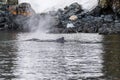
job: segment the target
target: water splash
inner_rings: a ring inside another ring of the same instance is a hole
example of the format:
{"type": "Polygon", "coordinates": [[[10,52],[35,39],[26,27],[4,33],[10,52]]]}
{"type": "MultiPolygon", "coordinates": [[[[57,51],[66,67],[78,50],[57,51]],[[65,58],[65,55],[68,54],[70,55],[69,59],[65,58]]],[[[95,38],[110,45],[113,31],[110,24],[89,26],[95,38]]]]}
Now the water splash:
{"type": "Polygon", "coordinates": [[[45,33],[49,32],[49,29],[54,26],[55,22],[56,22],[54,18],[50,15],[43,15],[37,14],[37,15],[32,17],[28,20],[27,24],[29,28],[29,31],[32,32],[41,33],[45,33]]]}
{"type": "MultiPolygon", "coordinates": [[[[97,5],[98,1],[99,0],[34,0],[36,1],[30,0],[19,0],[20,3],[25,2],[27,2],[31,4],[34,10],[38,13],[46,12],[48,11],[52,11],[56,10],[60,8],[62,9],[66,6],[68,6],[73,3],[76,2],[77,2],[82,5],[83,9],[89,10],[93,8],[97,5]]],[[[51,28],[55,23],[55,19],[54,19],[49,15],[46,16],[41,18],[40,16],[40,18],[36,17],[32,17],[29,21],[26,22],[28,23],[24,23],[28,25],[26,26],[27,25],[23,25],[31,30],[29,31],[33,31],[37,33],[37,34],[41,34],[44,33],[49,32],[49,28],[51,28]]]]}

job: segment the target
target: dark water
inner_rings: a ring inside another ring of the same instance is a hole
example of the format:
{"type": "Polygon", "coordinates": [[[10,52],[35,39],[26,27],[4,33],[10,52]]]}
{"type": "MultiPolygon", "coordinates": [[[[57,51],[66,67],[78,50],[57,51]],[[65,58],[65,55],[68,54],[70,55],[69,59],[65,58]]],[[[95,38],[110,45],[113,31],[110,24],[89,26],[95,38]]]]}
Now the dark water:
{"type": "Polygon", "coordinates": [[[33,34],[31,33],[16,33],[12,32],[14,33],[0,33],[0,80],[120,80],[120,36],[118,35],[112,35],[106,36],[95,34],[53,34],[45,35],[38,33],[33,34]],[[34,38],[43,39],[41,40],[52,39],[56,39],[63,36],[64,36],[66,40],[78,40],[82,42],[83,43],[77,42],[67,42],[63,44],[62,43],[50,42],[46,42],[26,41],[26,40],[34,38]]]}

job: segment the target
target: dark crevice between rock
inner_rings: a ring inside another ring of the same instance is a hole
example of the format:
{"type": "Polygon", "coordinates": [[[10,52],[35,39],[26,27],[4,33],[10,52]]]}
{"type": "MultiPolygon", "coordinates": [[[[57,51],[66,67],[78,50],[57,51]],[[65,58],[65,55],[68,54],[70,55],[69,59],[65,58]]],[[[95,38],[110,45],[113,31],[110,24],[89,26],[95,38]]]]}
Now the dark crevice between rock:
{"type": "Polygon", "coordinates": [[[68,9],[69,7],[66,8],[70,11],[66,11],[66,9],[64,10],[58,10],[57,15],[59,16],[59,20],[60,24],[63,28],[63,31],[60,30],[58,26],[55,27],[59,29],[55,29],[57,30],[55,31],[53,27],[53,29],[54,31],[59,33],[63,32],[64,33],[73,33],[77,32],[88,33],[93,33],[108,34],[119,34],[120,32],[120,19],[119,10],[116,10],[116,11],[111,7],[113,6],[109,5],[106,7],[96,6],[96,8],[89,12],[84,13],[84,9],[83,11],[82,8],[79,8],[78,13],[79,12],[78,14],[77,11],[74,11],[78,9],[78,7],[75,7],[79,5],[80,4],[74,3],[72,5],[74,4],[74,8],[71,9],[71,5],[70,4],[70,9],[68,9]],[[70,25],[68,28],[67,25],[70,24],[71,24],[71,28],[70,25]],[[66,12],[68,13],[63,13],[66,12]],[[72,15],[71,13],[72,11],[72,15]]]}

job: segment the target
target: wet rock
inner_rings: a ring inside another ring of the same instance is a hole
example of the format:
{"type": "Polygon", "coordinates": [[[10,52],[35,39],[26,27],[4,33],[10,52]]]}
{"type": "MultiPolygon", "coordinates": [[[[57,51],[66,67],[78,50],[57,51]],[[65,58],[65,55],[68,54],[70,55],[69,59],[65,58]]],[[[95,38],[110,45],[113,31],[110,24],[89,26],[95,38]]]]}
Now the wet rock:
{"type": "Polygon", "coordinates": [[[0,17],[0,23],[5,22],[6,21],[5,17],[0,17]]]}
{"type": "Polygon", "coordinates": [[[78,19],[79,18],[75,15],[73,15],[69,17],[69,20],[74,21],[78,19]]]}
{"type": "Polygon", "coordinates": [[[106,8],[110,5],[109,4],[108,0],[99,0],[99,6],[102,8],[106,8]]]}
{"type": "Polygon", "coordinates": [[[68,23],[66,27],[69,28],[74,28],[75,27],[72,23],[68,23]]]}
{"type": "Polygon", "coordinates": [[[111,0],[110,4],[111,2],[111,6],[112,8],[114,13],[119,14],[120,14],[120,0],[111,0]]]}
{"type": "Polygon", "coordinates": [[[23,3],[19,4],[16,8],[17,14],[19,15],[28,16],[36,14],[35,13],[35,11],[34,11],[29,3],[23,3]]]}
{"type": "Polygon", "coordinates": [[[120,23],[115,23],[114,26],[114,30],[113,28],[114,32],[115,33],[120,33],[120,23]]]}
{"type": "Polygon", "coordinates": [[[114,18],[113,20],[113,15],[105,15],[104,18],[104,22],[113,22],[114,18]]]}
{"type": "Polygon", "coordinates": [[[96,8],[89,12],[90,15],[95,16],[100,16],[101,14],[101,7],[97,6],[96,8]]]}
{"type": "Polygon", "coordinates": [[[117,23],[120,23],[119,17],[118,19],[114,18],[117,17],[112,13],[110,12],[109,14],[109,9],[107,12],[106,8],[107,10],[108,8],[106,4],[106,2],[103,2],[101,6],[99,5],[93,10],[89,12],[88,12],[81,11],[83,10],[78,7],[78,4],[75,3],[67,7],[63,10],[59,10],[57,14],[58,15],[59,23],[63,31],[60,32],[64,32],[66,33],[77,32],[92,33],[108,34],[117,33],[118,33],[120,29],[119,28],[119,24],[117,23]],[[73,7],[74,5],[75,7],[73,7]],[[80,9],[80,13],[79,11],[80,9]],[[117,29],[119,30],[116,30],[117,29]]]}
{"type": "Polygon", "coordinates": [[[101,10],[105,10],[102,12],[109,13],[113,13],[113,11],[116,15],[120,13],[120,0],[99,0],[98,6],[101,8],[103,9],[101,10]]]}
{"type": "Polygon", "coordinates": [[[65,11],[63,12],[67,13],[72,12],[74,14],[75,14],[79,13],[83,11],[81,5],[78,4],[78,3],[74,3],[69,6],[64,8],[65,11]]]}
{"type": "MultiPolygon", "coordinates": [[[[24,25],[28,22],[26,21],[32,20],[30,21],[34,22],[35,27],[38,23],[39,25],[39,20],[42,19],[46,18],[45,16],[49,15],[50,16],[55,20],[53,27],[50,28],[50,32],[55,33],[78,33],[76,32],[92,33],[109,34],[116,33],[120,33],[120,20],[118,16],[117,20],[115,17],[118,15],[114,15],[117,13],[109,13],[109,9],[107,12],[108,6],[107,7],[106,2],[101,3],[103,4],[97,6],[96,8],[89,12],[87,12],[83,11],[81,5],[77,4],[79,3],[74,3],[69,6],[65,7],[64,10],[59,9],[56,13],[56,11],[52,11],[48,13],[36,14],[35,15],[31,17],[27,17],[20,15],[17,16],[9,15],[10,16],[6,15],[0,14],[0,29],[17,30],[24,30],[28,27],[26,27],[27,26],[33,25],[31,24],[24,25]],[[25,25],[25,28],[24,27],[25,25]]],[[[22,7],[24,6],[23,4],[22,7]]],[[[18,9],[20,9],[19,7],[18,9]]],[[[26,5],[25,6],[26,8],[26,5]]]]}
{"type": "Polygon", "coordinates": [[[102,24],[104,25],[100,28],[99,28],[98,32],[101,34],[107,34],[109,30],[109,27],[108,29],[106,24],[102,24]]]}
{"type": "Polygon", "coordinates": [[[118,20],[113,21],[116,23],[119,23],[120,21],[118,20]]]}
{"type": "Polygon", "coordinates": [[[64,9],[64,10],[63,14],[68,18],[73,15],[75,15],[81,13],[83,11],[81,5],[78,4],[78,3],[74,3],[69,6],[66,6],[64,9]]]}
{"type": "Polygon", "coordinates": [[[103,24],[101,28],[99,28],[98,33],[103,34],[110,34],[115,33],[113,29],[115,29],[113,24],[109,24],[105,23],[107,24],[103,24]]]}
{"type": "Polygon", "coordinates": [[[99,23],[103,23],[104,19],[101,17],[94,17],[94,20],[92,21],[99,23]]]}

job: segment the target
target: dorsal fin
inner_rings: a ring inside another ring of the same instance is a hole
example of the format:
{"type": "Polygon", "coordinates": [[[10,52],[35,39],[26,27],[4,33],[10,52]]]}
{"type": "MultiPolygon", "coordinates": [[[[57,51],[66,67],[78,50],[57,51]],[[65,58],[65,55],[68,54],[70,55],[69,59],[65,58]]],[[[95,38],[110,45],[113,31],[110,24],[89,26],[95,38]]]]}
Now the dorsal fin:
{"type": "Polygon", "coordinates": [[[55,40],[57,41],[55,42],[64,43],[65,41],[64,37],[62,37],[55,40]]]}

